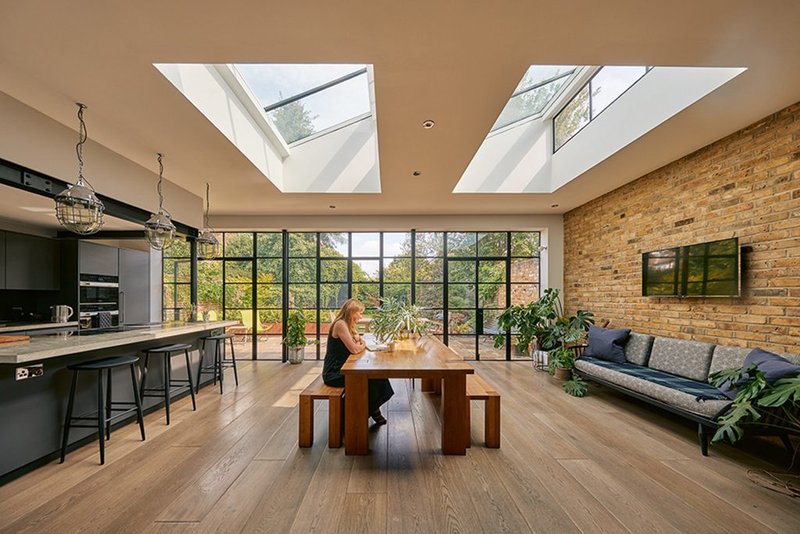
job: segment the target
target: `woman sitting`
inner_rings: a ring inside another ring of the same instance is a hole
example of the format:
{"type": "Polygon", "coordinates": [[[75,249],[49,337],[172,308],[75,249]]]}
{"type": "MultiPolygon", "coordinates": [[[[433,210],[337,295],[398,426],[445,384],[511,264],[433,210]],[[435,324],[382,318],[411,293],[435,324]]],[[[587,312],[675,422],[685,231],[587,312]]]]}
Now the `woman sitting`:
{"type": "MultiPolygon", "coordinates": [[[[349,299],[344,304],[333,320],[328,335],[326,352],[322,374],[323,380],[327,385],[335,387],[344,387],[345,383],[344,377],[341,373],[341,368],[351,354],[357,354],[362,352],[366,349],[366,345],[357,332],[356,325],[361,318],[364,310],[364,305],[356,299],[349,299]]],[[[381,425],[387,423],[379,408],[393,396],[394,392],[388,379],[368,379],[368,408],[370,416],[376,424],[381,425]]]]}

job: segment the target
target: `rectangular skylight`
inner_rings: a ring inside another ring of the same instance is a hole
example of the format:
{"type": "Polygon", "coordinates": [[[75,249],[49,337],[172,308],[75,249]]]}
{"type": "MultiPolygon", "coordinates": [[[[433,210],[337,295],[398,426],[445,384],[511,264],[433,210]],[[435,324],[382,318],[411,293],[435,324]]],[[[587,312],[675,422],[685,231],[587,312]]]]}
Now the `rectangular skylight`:
{"type": "Polygon", "coordinates": [[[288,145],[371,113],[371,106],[366,65],[270,64],[236,64],[236,69],[282,136],[288,145]]]}
{"type": "Polygon", "coordinates": [[[494,131],[528,118],[540,114],[565,85],[576,70],[576,66],[546,66],[534,65],[528,69],[508,102],[490,131],[494,131]]]}

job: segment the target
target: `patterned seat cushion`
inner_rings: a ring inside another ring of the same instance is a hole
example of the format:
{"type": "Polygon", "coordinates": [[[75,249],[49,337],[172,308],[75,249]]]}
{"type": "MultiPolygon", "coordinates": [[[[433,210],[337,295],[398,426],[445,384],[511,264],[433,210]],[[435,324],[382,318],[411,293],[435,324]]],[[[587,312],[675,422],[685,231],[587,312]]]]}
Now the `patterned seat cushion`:
{"type": "Polygon", "coordinates": [[[707,382],[711,361],[711,356],[715,345],[693,341],[659,337],[655,337],[648,364],[648,367],[703,382],[707,382]]]}
{"type": "MultiPolygon", "coordinates": [[[[715,392],[720,397],[718,390],[702,382],[697,382],[692,386],[703,392],[699,394],[695,392],[691,393],[623,372],[640,372],[632,368],[638,367],[641,372],[653,373],[653,369],[627,364],[616,364],[590,358],[581,358],[576,360],[575,367],[590,377],[596,377],[625,388],[668,404],[710,419],[714,418],[732,403],[726,398],[710,398],[706,400],[698,400],[698,396],[705,397],[713,397],[715,392]],[[627,365],[628,369],[620,369],[627,365]]],[[[656,372],[651,378],[659,378],[658,374],[669,375],[666,373],[660,373],[656,372]]],[[[668,384],[669,376],[664,376],[667,381],[663,382],[668,384]]]]}
{"type": "Polygon", "coordinates": [[[654,339],[654,336],[631,332],[624,347],[626,361],[639,365],[646,366],[648,363],[654,339]]]}

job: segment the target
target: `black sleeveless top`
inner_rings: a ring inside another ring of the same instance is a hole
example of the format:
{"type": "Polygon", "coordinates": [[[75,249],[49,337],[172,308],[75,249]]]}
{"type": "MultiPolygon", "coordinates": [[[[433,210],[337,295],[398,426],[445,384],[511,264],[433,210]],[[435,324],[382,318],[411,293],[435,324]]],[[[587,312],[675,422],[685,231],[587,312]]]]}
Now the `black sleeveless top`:
{"type": "Polygon", "coordinates": [[[349,350],[341,339],[332,337],[334,322],[329,331],[327,339],[327,346],[322,373],[323,381],[328,385],[336,387],[344,387],[344,378],[340,371],[341,368],[351,354],[349,350]]]}

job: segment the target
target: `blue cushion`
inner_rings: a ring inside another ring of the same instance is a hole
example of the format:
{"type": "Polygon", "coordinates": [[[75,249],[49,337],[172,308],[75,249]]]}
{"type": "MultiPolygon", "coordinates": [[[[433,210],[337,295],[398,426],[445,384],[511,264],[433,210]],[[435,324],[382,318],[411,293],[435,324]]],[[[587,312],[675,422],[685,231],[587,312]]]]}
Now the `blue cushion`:
{"type": "MultiPolygon", "coordinates": [[[[796,365],[776,354],[765,351],[759,348],[755,348],[746,357],[742,365],[742,369],[746,370],[752,365],[756,365],[757,370],[764,372],[767,384],[771,384],[782,378],[790,377],[800,372],[800,365],[796,365]]],[[[729,381],[722,384],[719,389],[723,393],[730,398],[734,399],[736,395],[736,384],[731,384],[729,381]]]]}
{"type": "Polygon", "coordinates": [[[588,334],[588,344],[584,352],[585,356],[598,358],[618,363],[625,363],[626,359],[623,346],[630,334],[631,329],[607,329],[590,326],[588,334]]]}

